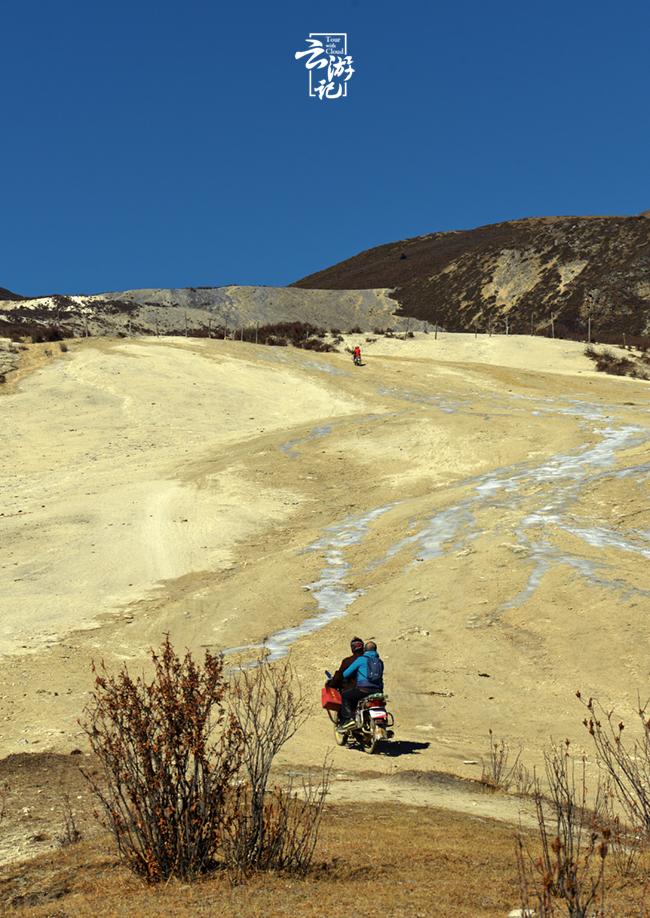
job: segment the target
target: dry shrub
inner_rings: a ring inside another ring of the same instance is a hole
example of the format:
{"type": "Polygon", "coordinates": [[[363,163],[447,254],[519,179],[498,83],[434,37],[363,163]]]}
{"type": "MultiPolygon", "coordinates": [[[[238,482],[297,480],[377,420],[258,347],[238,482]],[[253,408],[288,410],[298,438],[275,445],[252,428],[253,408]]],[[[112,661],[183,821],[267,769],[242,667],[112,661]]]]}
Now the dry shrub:
{"type": "Polygon", "coordinates": [[[576,762],[570,754],[569,740],[545,752],[545,769],[549,796],[544,795],[538,781],[534,793],[541,857],[534,856],[523,833],[516,835],[516,851],[522,911],[543,918],[567,913],[574,918],[605,914],[605,867],[611,831],[601,825],[602,795],[597,791],[595,809],[589,810],[585,758],[576,762]]]}
{"type": "Polygon", "coordinates": [[[614,716],[613,710],[606,711],[597,700],[590,698],[585,702],[580,693],[576,695],[588,712],[583,722],[594,742],[600,765],[608,776],[617,798],[631,826],[650,838],[650,719],[648,715],[648,702],[643,704],[638,700],[637,715],[639,722],[640,734],[626,741],[624,737],[625,723],[614,716]]]}
{"type": "Polygon", "coordinates": [[[252,328],[244,329],[243,334],[244,340],[253,341],[263,344],[276,344],[289,341],[294,347],[312,349],[328,349],[322,340],[317,343],[313,339],[323,339],[327,334],[326,329],[306,322],[296,321],[292,322],[281,322],[263,325],[258,328],[252,328]]]}
{"type": "Polygon", "coordinates": [[[624,880],[633,879],[639,877],[643,873],[642,864],[647,847],[647,840],[641,832],[630,829],[621,818],[616,807],[617,797],[610,782],[606,780],[603,785],[603,811],[601,815],[601,822],[610,830],[609,851],[613,867],[617,875],[624,880]]]}
{"type": "Polygon", "coordinates": [[[189,652],[182,659],[177,656],[167,636],[159,654],[150,651],[155,674],[149,682],[143,676],[133,679],[125,667],[115,676],[108,674],[103,664],[96,676],[95,687],[83,726],[95,754],[103,767],[106,785],[85,774],[102,805],[105,823],[112,833],[121,856],[133,870],[152,882],[175,875],[184,879],[206,871],[214,865],[224,832],[234,815],[227,805],[229,785],[240,767],[242,746],[241,730],[225,708],[226,685],[222,658],[206,652],[203,666],[196,664],[189,652]]]}
{"type": "Polygon", "coordinates": [[[514,788],[518,794],[529,794],[534,784],[534,776],[530,771],[521,761],[521,747],[517,752],[512,762],[511,759],[512,752],[509,744],[505,739],[497,740],[490,728],[489,733],[489,750],[487,761],[482,758],[482,769],[481,782],[487,789],[508,791],[514,788]]]}
{"type": "Polygon", "coordinates": [[[234,876],[241,877],[255,870],[279,869],[305,872],[311,864],[329,783],[329,766],[324,765],[320,779],[314,782],[309,777],[298,791],[292,781],[284,789],[271,785],[271,771],[276,755],[307,719],[309,707],[301,693],[290,659],[266,664],[261,658],[252,666],[243,669],[234,675],[228,699],[231,714],[243,738],[242,758],[245,781],[239,786],[234,803],[238,818],[232,822],[225,839],[226,861],[234,876]]]}
{"type": "Polygon", "coordinates": [[[584,354],[595,362],[598,371],[607,373],[611,375],[626,376],[637,379],[648,380],[650,377],[645,369],[641,360],[637,361],[625,356],[618,356],[608,348],[604,348],[599,352],[591,345],[587,345],[584,350],[584,354]]]}
{"type": "Polygon", "coordinates": [[[332,344],[315,337],[303,340],[294,346],[296,346],[308,350],[312,350],[318,352],[336,352],[337,350],[332,344]]]}
{"type": "Polygon", "coordinates": [[[75,844],[81,840],[82,835],[77,826],[75,816],[71,806],[69,795],[67,793],[63,795],[62,805],[63,819],[63,828],[57,840],[60,847],[66,847],[70,845],[75,844]]]}
{"type": "Polygon", "coordinates": [[[257,810],[251,785],[247,783],[238,788],[231,801],[237,815],[224,839],[225,861],[233,881],[237,883],[254,871],[274,870],[300,875],[306,874],[311,865],[322,819],[325,800],[329,789],[329,769],[326,765],[319,780],[308,774],[298,786],[292,776],[285,786],[276,785],[266,791],[261,805],[257,810]],[[255,832],[257,814],[263,831],[255,832]]]}
{"type": "Polygon", "coordinates": [[[7,801],[9,794],[9,785],[5,782],[0,788],[0,824],[6,816],[7,805],[7,801]]]}

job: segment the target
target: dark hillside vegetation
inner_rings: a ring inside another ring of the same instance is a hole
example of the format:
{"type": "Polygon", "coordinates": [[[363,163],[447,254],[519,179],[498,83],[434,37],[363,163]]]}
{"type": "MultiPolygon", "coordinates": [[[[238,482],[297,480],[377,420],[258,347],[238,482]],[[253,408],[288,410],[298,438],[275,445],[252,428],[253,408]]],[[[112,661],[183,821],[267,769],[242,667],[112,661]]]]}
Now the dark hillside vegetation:
{"type": "Polygon", "coordinates": [[[297,287],[339,289],[391,288],[403,314],[443,326],[450,331],[492,330],[503,333],[507,324],[509,333],[552,333],[559,337],[586,337],[590,318],[593,331],[612,336],[650,334],[650,221],[646,215],[623,217],[555,217],[518,220],[461,231],[434,233],[379,246],[295,282],[297,287]]]}

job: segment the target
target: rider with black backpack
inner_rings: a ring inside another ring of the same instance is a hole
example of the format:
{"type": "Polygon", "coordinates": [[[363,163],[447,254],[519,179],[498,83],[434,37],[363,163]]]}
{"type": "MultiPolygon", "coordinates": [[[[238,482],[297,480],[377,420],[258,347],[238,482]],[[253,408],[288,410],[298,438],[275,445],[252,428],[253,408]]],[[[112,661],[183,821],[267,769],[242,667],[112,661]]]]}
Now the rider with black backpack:
{"type": "Polygon", "coordinates": [[[345,731],[354,725],[354,712],[359,701],[368,695],[383,692],[383,677],[384,665],[378,654],[376,642],[368,641],[365,645],[364,653],[355,660],[343,672],[343,678],[348,679],[356,673],[357,681],[354,687],[343,691],[342,696],[341,724],[338,730],[345,731]]]}

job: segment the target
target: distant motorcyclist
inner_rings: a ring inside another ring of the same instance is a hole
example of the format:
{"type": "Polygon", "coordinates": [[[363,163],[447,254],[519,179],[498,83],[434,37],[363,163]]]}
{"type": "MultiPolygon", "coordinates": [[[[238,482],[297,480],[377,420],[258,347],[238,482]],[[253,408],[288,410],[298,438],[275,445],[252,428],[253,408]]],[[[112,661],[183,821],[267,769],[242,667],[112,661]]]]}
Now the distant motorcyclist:
{"type": "MultiPolygon", "coordinates": [[[[343,659],[335,672],[326,682],[327,686],[338,690],[342,693],[355,687],[357,679],[356,672],[351,678],[345,679],[343,673],[354,661],[364,653],[364,643],[362,639],[358,637],[353,637],[350,643],[351,654],[343,659]]],[[[337,723],[341,724],[341,710],[338,712],[337,723]]]]}
{"type": "Polygon", "coordinates": [[[356,674],[356,685],[342,691],[342,706],[339,730],[345,731],[354,726],[354,713],[359,700],[371,694],[383,692],[383,677],[384,665],[377,651],[377,645],[373,640],[365,643],[364,653],[356,658],[342,673],[343,679],[347,680],[356,674]]]}
{"type": "Polygon", "coordinates": [[[361,356],[361,349],[359,345],[355,345],[353,352],[353,360],[354,364],[360,366],[362,361],[361,356]]]}

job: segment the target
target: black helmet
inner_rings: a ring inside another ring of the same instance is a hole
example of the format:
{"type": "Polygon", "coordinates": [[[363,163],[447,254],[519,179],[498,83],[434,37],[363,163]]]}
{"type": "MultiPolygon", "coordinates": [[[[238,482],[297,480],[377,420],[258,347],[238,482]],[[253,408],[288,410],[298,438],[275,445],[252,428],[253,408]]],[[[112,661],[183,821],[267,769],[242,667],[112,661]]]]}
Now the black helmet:
{"type": "Polygon", "coordinates": [[[357,637],[353,637],[350,643],[350,646],[353,653],[364,653],[364,642],[361,638],[357,637]]]}

